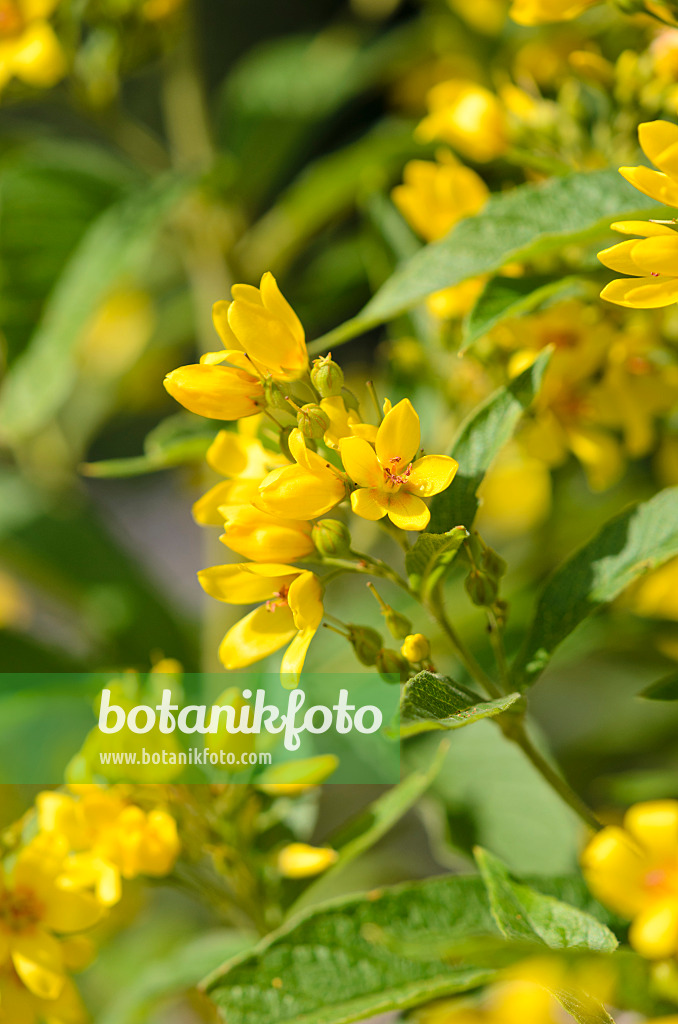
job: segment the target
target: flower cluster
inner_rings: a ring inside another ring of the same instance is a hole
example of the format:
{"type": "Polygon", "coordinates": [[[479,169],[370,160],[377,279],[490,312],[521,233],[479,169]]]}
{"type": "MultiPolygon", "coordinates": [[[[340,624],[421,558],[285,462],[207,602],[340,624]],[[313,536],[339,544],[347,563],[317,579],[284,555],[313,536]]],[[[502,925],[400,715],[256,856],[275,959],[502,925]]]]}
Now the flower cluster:
{"type": "Polygon", "coordinates": [[[323,618],[323,584],[315,572],[291,563],[324,560],[350,552],[350,535],[342,520],[320,518],[346,502],[355,515],[370,521],[387,520],[400,531],[422,531],[431,518],[425,500],[450,486],[458,466],[449,456],[422,454],[419,417],[407,398],[394,405],[385,400],[377,425],[362,417],[357,399],[345,385],[342,369],[329,355],[309,363],[303,327],[270,273],[265,273],[259,287],[234,285],[231,302],[217,302],[212,310],[215,327],[225,348],[205,355],[199,363],[173,370],[164,381],[168,392],[190,411],[209,418],[241,421],[237,432],[220,430],[207,454],[207,462],[222,478],[193,507],[198,523],[224,525],[223,544],[251,561],[210,567],[198,574],[206,593],[229,604],[260,604],[227,632],[220,646],[220,659],[227,669],[243,668],[286,646],[281,675],[286,685],[296,686],[310,642],[323,618]]]}
{"type": "Polygon", "coordinates": [[[6,857],[0,887],[0,1019],[15,1024],[33,1024],[42,1018],[56,1024],[77,1024],[88,1019],[68,972],[86,966],[94,950],[88,933],[121,898],[121,880],[143,875],[158,877],[170,873],[180,849],[175,819],[150,795],[151,806],[144,810],[132,788],[84,786],[61,792],[45,791],[36,798],[36,821],[26,822],[31,835],[6,857]]]}

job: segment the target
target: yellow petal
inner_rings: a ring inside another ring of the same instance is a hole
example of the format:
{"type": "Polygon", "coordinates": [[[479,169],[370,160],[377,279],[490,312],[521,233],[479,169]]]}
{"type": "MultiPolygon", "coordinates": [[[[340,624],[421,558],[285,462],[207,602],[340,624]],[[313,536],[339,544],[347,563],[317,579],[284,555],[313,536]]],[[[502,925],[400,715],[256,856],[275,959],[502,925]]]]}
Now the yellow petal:
{"type": "Polygon", "coordinates": [[[291,306],[282,294],[272,273],[266,271],[261,278],[260,287],[260,294],[264,307],[277,318],[283,321],[301,348],[305,345],[305,334],[301,322],[291,306]]]}
{"type": "Polygon", "coordinates": [[[261,382],[237,369],[214,365],[193,364],[173,370],[165,378],[164,385],[168,392],[189,411],[208,418],[227,420],[233,420],[256,413],[264,405],[263,388],[261,382]]]}
{"type": "Polygon", "coordinates": [[[283,565],[260,565],[245,563],[210,567],[198,572],[198,579],[205,592],[219,600],[233,604],[249,604],[269,599],[284,586],[288,586],[299,572],[283,565]],[[259,573],[253,570],[266,570],[259,573]]]}
{"type": "Polygon", "coordinates": [[[290,329],[289,319],[278,315],[261,305],[235,298],[228,311],[228,323],[247,353],[257,364],[266,368],[275,379],[286,381],[296,379],[304,374],[308,361],[304,342],[290,329]]]}
{"type": "Polygon", "coordinates": [[[294,638],[286,650],[282,660],[280,672],[282,685],[287,689],[293,689],[298,685],[309,645],[317,629],[309,626],[299,632],[294,638]]]}
{"type": "Polygon", "coordinates": [[[258,494],[259,480],[240,479],[225,481],[216,485],[203,495],[192,507],[192,513],[196,522],[205,526],[223,526],[223,517],[219,510],[221,506],[227,505],[232,506],[250,503],[258,494]]]}
{"type": "Polygon", "coordinates": [[[308,471],[297,465],[284,467],[269,474],[259,486],[259,496],[254,503],[260,509],[283,518],[310,520],[322,515],[334,508],[345,497],[345,487],[343,481],[322,459],[324,470],[322,474],[308,471]]]}
{"type": "Polygon", "coordinates": [[[630,808],[624,818],[624,826],[645,850],[657,857],[662,858],[669,856],[674,858],[678,857],[678,800],[661,800],[640,803],[630,808]]]}
{"type": "Polygon", "coordinates": [[[301,630],[309,627],[317,629],[322,619],[323,613],[323,605],[322,601],[323,589],[318,577],[309,570],[301,573],[290,585],[288,595],[288,603],[293,615],[296,627],[301,630]]]}
{"type": "Polygon", "coordinates": [[[678,950],[678,901],[674,898],[652,904],[642,910],[632,923],[629,934],[629,943],[642,956],[649,959],[661,959],[674,955],[678,950]]]}
{"type": "Polygon", "coordinates": [[[641,147],[650,160],[665,174],[674,175],[678,172],[678,126],[663,120],[656,120],[651,122],[646,122],[639,125],[638,134],[641,147]]]}
{"type": "Polygon", "coordinates": [[[399,529],[421,531],[427,526],[430,519],[430,512],[422,499],[402,489],[401,491],[389,497],[388,512],[389,518],[399,529]]]}
{"type": "Polygon", "coordinates": [[[310,527],[306,522],[281,519],[248,505],[231,507],[221,506],[224,524],[224,534],[219,538],[227,547],[247,558],[257,561],[271,562],[285,559],[291,562],[309,555],[315,550],[310,534],[310,527]]]}
{"type": "Polygon", "coordinates": [[[598,258],[602,264],[615,272],[637,276],[646,276],[633,260],[632,253],[639,244],[638,239],[631,239],[614,245],[598,253],[598,258]]]}
{"type": "Polygon", "coordinates": [[[621,279],[617,279],[609,283],[601,292],[601,297],[611,302],[632,308],[661,308],[678,301],[678,278],[661,276],[656,278],[650,277],[621,279]]]}
{"type": "Polygon", "coordinates": [[[100,920],[102,913],[102,908],[93,895],[85,892],[66,891],[54,886],[48,897],[44,902],[43,921],[46,927],[53,931],[64,935],[89,929],[100,920]]]}
{"type": "Polygon", "coordinates": [[[453,458],[440,455],[429,455],[416,460],[403,486],[405,490],[423,497],[429,497],[439,493],[447,488],[451,483],[458,469],[458,463],[453,458]]]}
{"type": "Polygon", "coordinates": [[[621,167],[619,171],[635,188],[662,203],[669,206],[678,206],[678,184],[666,175],[643,166],[636,167],[621,167]]]}
{"type": "Polygon", "coordinates": [[[376,442],[376,453],[383,467],[395,473],[404,469],[412,460],[420,447],[420,425],[419,418],[409,399],[403,399],[387,413],[378,430],[376,442]]]}
{"type": "Polygon", "coordinates": [[[36,21],[29,25],[16,43],[12,60],[12,70],[14,74],[29,85],[42,88],[48,88],[56,84],[65,74],[67,69],[65,57],[60,43],[52,27],[45,21],[36,21]]]}
{"type": "Polygon", "coordinates": [[[672,235],[676,232],[670,226],[651,222],[641,221],[622,221],[611,223],[610,228],[623,234],[636,235],[643,237],[651,237],[661,235],[672,235]]]}
{"type": "Polygon", "coordinates": [[[36,927],[30,932],[22,932],[12,938],[12,962],[19,977],[32,994],[42,999],[53,1000],[58,997],[63,988],[65,980],[61,951],[58,941],[46,932],[36,927]]]}
{"type": "MultiPolygon", "coordinates": [[[[633,252],[633,260],[642,273],[655,275],[660,274],[674,277],[678,277],[678,234],[672,233],[669,237],[665,236],[642,239],[631,243],[634,247],[633,252]]],[[[628,243],[620,243],[624,245],[628,243]]]]}
{"type": "Polygon", "coordinates": [[[206,454],[207,463],[217,472],[227,477],[263,478],[274,465],[287,463],[283,457],[265,448],[256,437],[248,437],[230,430],[223,430],[218,432],[206,454]]]}
{"type": "Polygon", "coordinates": [[[640,849],[623,829],[609,825],[594,836],[582,855],[582,869],[592,893],[602,902],[626,917],[633,917],[646,902],[643,882],[649,864],[640,849]]]}
{"type": "Polygon", "coordinates": [[[382,497],[382,492],[376,489],[361,488],[352,492],[350,497],[352,509],[354,513],[368,520],[375,521],[382,519],[387,514],[387,503],[382,497]]]}
{"type": "Polygon", "coordinates": [[[269,610],[264,604],[237,622],[226,634],[219,647],[219,657],[225,668],[229,670],[247,667],[275,652],[292,640],[297,633],[291,610],[285,605],[276,605],[269,610]]]}
{"type": "Polygon", "coordinates": [[[8,972],[0,976],[0,1019],[7,1024],[37,1024],[38,1020],[36,1002],[35,998],[28,990],[14,972],[8,972]]]}
{"type": "Polygon", "coordinates": [[[339,859],[337,852],[329,848],[314,847],[303,843],[292,843],[282,849],[278,856],[278,870],[283,877],[292,878],[302,878],[314,876],[325,870],[339,859]]]}
{"type": "Polygon", "coordinates": [[[18,0],[18,6],[25,21],[28,22],[47,19],[55,10],[61,0],[18,0]]]}
{"type": "Polygon", "coordinates": [[[226,300],[221,300],[214,303],[212,307],[212,317],[214,326],[226,350],[232,349],[239,350],[244,350],[238,339],[230,327],[228,320],[228,311],[231,303],[226,300]]]}
{"type": "Polygon", "coordinates": [[[231,289],[232,298],[241,302],[245,302],[260,306],[263,306],[262,298],[259,289],[254,286],[246,284],[234,284],[231,289]]]}
{"type": "Polygon", "coordinates": [[[362,487],[380,487],[384,481],[384,472],[375,451],[367,441],[358,437],[346,437],[341,439],[339,446],[341,456],[344,467],[350,478],[362,487]]]}

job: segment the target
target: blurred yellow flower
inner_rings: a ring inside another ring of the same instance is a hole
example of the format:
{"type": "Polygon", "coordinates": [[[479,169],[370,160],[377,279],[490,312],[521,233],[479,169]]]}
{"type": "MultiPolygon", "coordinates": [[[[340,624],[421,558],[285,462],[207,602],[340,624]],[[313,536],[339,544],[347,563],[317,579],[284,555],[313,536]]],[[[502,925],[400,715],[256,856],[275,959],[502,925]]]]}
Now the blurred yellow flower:
{"type": "Polygon", "coordinates": [[[575,18],[585,10],[601,0],[513,0],[509,13],[512,20],[521,25],[530,26],[553,22],[569,20],[575,18]]]}
{"type": "Polygon", "coordinates": [[[326,847],[316,847],[303,843],[290,843],[279,852],[277,862],[278,870],[283,877],[297,879],[315,876],[326,870],[338,860],[338,853],[333,849],[326,847]]]}
{"type": "Polygon", "coordinates": [[[16,971],[6,968],[0,970],[0,1020],[6,1024],[38,1024],[44,1020],[52,1024],[87,1024],[90,1018],[71,979],[64,976],[63,985],[58,996],[53,999],[39,998],[24,986],[16,971]]]}
{"type": "Polygon", "coordinates": [[[259,486],[259,496],[254,501],[255,506],[266,512],[283,518],[309,520],[325,514],[337,505],[346,496],[346,483],[343,474],[322,456],[308,448],[301,430],[293,429],[288,440],[289,451],[296,462],[272,471],[259,486]]]}
{"type": "Polygon", "coordinates": [[[428,114],[417,127],[415,135],[420,142],[439,140],[446,142],[472,160],[484,162],[501,155],[507,149],[506,120],[502,105],[494,94],[484,87],[470,80],[453,79],[435,85],[427,95],[428,114]]]}
{"type": "Polygon", "coordinates": [[[482,209],[489,196],[489,189],[477,173],[450,157],[437,163],[420,160],[410,161],[404,168],[402,184],[394,188],[391,194],[394,202],[413,229],[427,241],[433,241],[444,236],[462,218],[474,215],[482,209]]]}
{"type": "Polygon", "coordinates": [[[14,76],[32,87],[49,88],[56,84],[66,73],[66,61],[61,44],[48,20],[60,0],[0,0],[0,91],[14,76]]]}
{"type": "Polygon", "coordinates": [[[280,667],[283,684],[291,688],[297,685],[309,645],[322,620],[323,611],[321,582],[312,572],[281,564],[245,563],[217,566],[200,571],[198,577],[203,589],[211,596],[228,604],[250,604],[260,601],[265,602],[236,623],[225,635],[218,650],[225,669],[245,668],[288,645],[280,667]]]}
{"type": "Polygon", "coordinates": [[[155,316],[152,300],[149,294],[141,289],[132,287],[121,287],[110,293],[102,303],[81,338],[77,348],[76,356],[81,371],[91,377],[103,380],[119,376],[135,364],[151,337],[155,324],[155,316]]]}
{"type": "Polygon", "coordinates": [[[490,467],[478,490],[480,505],[478,516],[478,527],[483,533],[486,529],[500,534],[505,537],[520,536],[533,530],[547,519],[551,509],[552,495],[551,473],[545,462],[528,454],[520,444],[513,442],[505,447],[490,467]]]}
{"type": "Polygon", "coordinates": [[[678,800],[660,800],[633,805],[625,814],[622,827],[606,826],[592,839],[582,855],[582,867],[587,881],[594,896],[618,913],[633,920],[629,935],[630,944],[640,955],[652,959],[662,959],[678,953],[678,800]]]}
{"type": "Polygon", "coordinates": [[[351,493],[351,505],[354,512],[365,519],[378,520],[386,516],[398,527],[405,530],[424,530],[430,518],[430,513],[422,498],[432,496],[444,490],[451,484],[459,464],[449,456],[431,455],[413,460],[419,449],[420,441],[420,419],[408,399],[404,399],[387,412],[378,430],[374,449],[363,437],[344,438],[340,443],[340,453],[347,473],[359,487],[351,493]]]}
{"type": "Polygon", "coordinates": [[[644,575],[626,591],[621,600],[623,606],[630,609],[634,614],[644,617],[678,621],[678,559],[673,558],[660,567],[644,575]]]}

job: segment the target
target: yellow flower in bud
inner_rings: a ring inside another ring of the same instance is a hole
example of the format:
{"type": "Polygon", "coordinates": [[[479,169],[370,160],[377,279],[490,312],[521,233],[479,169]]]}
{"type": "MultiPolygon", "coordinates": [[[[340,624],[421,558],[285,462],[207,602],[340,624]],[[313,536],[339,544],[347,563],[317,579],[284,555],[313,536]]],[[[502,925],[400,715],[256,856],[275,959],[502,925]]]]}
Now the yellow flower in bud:
{"type": "Polygon", "coordinates": [[[471,169],[464,166],[453,158],[439,163],[420,160],[412,160],[404,167],[403,184],[394,188],[391,193],[393,201],[408,222],[421,237],[430,242],[443,237],[462,218],[476,214],[483,208],[489,196],[489,191],[481,178],[471,169]]]}
{"type": "MultiPolygon", "coordinates": [[[[189,411],[208,418],[223,420],[234,420],[254,415],[265,406],[264,388],[261,380],[245,370],[234,366],[217,365],[213,360],[197,364],[192,364],[175,369],[165,376],[164,385],[169,394],[189,411]]],[[[225,355],[218,352],[215,356],[225,355]]]]}
{"type": "MultiPolygon", "coordinates": [[[[250,504],[258,494],[258,487],[270,470],[277,466],[288,465],[285,457],[269,450],[254,436],[249,436],[243,431],[244,421],[240,422],[238,432],[223,430],[217,434],[206,454],[207,463],[214,471],[227,478],[216,484],[195,503],[192,510],[194,518],[200,525],[223,526],[223,517],[219,511],[220,506],[227,505],[231,507],[250,504]]],[[[248,419],[247,424],[254,422],[248,419]]]]}
{"type": "Polygon", "coordinates": [[[311,524],[305,521],[283,519],[260,510],[250,505],[243,504],[238,506],[221,506],[219,510],[224,520],[224,532],[220,539],[228,548],[249,559],[259,562],[270,562],[286,560],[293,562],[310,555],[315,549],[311,536],[311,524]]]}
{"type": "Polygon", "coordinates": [[[314,876],[323,872],[338,860],[338,853],[331,848],[323,847],[316,847],[302,843],[291,843],[282,849],[278,855],[277,866],[281,875],[286,878],[299,879],[314,876]]]}
{"type": "MultiPolygon", "coordinates": [[[[631,276],[611,281],[601,292],[601,297],[616,304],[633,308],[659,308],[678,301],[678,234],[667,224],[638,221],[613,223],[612,228],[624,234],[640,236],[617,244],[599,253],[598,257],[603,264],[614,271],[631,276]]],[[[678,126],[662,120],[641,124],[638,130],[641,147],[648,158],[658,167],[658,171],[642,166],[620,168],[620,173],[638,190],[664,204],[678,208],[678,126]]]]}
{"type": "Polygon", "coordinates": [[[273,275],[269,271],[262,276],[259,288],[238,283],[232,287],[233,300],[225,311],[228,328],[228,335],[224,327],[224,304],[218,303],[214,311],[215,325],[225,343],[229,344],[231,333],[258,371],[265,376],[271,375],[275,380],[292,381],[304,375],[308,367],[308,358],[303,327],[296,314],[282,294],[273,275]]]}
{"type": "Polygon", "coordinates": [[[203,589],[211,596],[228,604],[250,604],[260,601],[265,602],[234,625],[224,637],[219,649],[219,656],[226,669],[245,668],[288,645],[280,667],[283,684],[290,689],[297,685],[309,645],[322,620],[323,611],[321,582],[312,572],[281,564],[244,563],[211,567],[197,573],[203,589]]]}
{"type": "Polygon", "coordinates": [[[625,814],[622,827],[609,826],[601,830],[590,842],[582,855],[582,868],[591,891],[600,901],[618,913],[632,920],[629,936],[630,944],[640,955],[650,959],[662,959],[678,953],[678,800],[660,800],[633,805],[625,814]]]}
{"type": "Polygon", "coordinates": [[[600,1],[598,0],[513,0],[509,13],[512,20],[521,25],[530,26],[573,19],[579,16],[583,11],[600,1]]]}
{"type": "Polygon", "coordinates": [[[13,866],[0,882],[0,970],[13,970],[31,995],[44,1000],[57,1000],[66,986],[66,963],[62,945],[52,932],[65,935],[89,929],[101,919],[102,908],[90,893],[69,891],[61,886],[61,874],[68,848],[62,836],[59,842],[40,834],[20,851],[13,866]]]}
{"type": "Polygon", "coordinates": [[[458,467],[456,460],[446,456],[431,455],[413,460],[418,451],[420,443],[420,424],[418,416],[408,399],[404,399],[387,413],[378,430],[374,448],[363,438],[344,438],[340,443],[340,451],[346,471],[359,487],[351,493],[351,505],[355,513],[368,520],[378,520],[387,515],[396,526],[405,530],[423,530],[429,522],[430,513],[422,498],[432,496],[444,490],[451,484],[458,467]]]}
{"type": "Polygon", "coordinates": [[[293,429],[288,440],[288,448],[296,463],[272,471],[259,486],[259,496],[253,503],[263,511],[285,518],[307,520],[322,516],[336,506],[346,496],[346,486],[344,477],[327,459],[307,448],[303,434],[299,429],[293,429]]]}
{"type": "Polygon", "coordinates": [[[48,20],[60,0],[0,0],[0,90],[15,76],[30,86],[41,88],[51,88],[66,74],[66,62],[62,46],[48,20]]]}
{"type": "Polygon", "coordinates": [[[491,160],[503,153],[507,146],[505,114],[497,97],[484,87],[470,80],[454,79],[436,84],[427,95],[428,114],[417,127],[415,134],[417,139],[422,142],[440,140],[448,143],[472,160],[481,161],[491,160]]]}
{"type": "Polygon", "coordinates": [[[430,652],[430,645],[426,637],[419,633],[406,636],[401,647],[401,652],[404,658],[413,663],[417,663],[429,657],[430,652]]]}

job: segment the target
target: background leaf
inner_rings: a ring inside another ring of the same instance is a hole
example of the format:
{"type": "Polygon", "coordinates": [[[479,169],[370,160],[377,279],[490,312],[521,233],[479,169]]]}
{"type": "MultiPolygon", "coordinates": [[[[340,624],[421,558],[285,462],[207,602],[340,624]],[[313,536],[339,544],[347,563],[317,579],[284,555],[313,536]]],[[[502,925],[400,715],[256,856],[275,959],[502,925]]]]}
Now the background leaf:
{"type": "Polygon", "coordinates": [[[405,738],[425,731],[457,729],[484,718],[492,717],[505,711],[520,699],[520,694],[515,693],[493,700],[488,700],[457,684],[447,678],[428,671],[421,671],[405,685],[400,706],[400,737],[405,738]]]}

